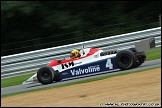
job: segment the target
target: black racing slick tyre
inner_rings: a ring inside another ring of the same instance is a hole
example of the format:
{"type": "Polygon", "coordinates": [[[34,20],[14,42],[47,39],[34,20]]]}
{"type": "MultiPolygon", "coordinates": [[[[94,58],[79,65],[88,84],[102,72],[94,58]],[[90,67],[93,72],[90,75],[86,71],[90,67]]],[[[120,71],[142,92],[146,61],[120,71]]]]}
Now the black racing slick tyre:
{"type": "Polygon", "coordinates": [[[46,66],[41,68],[37,71],[37,78],[40,83],[45,84],[49,84],[53,82],[54,80],[54,76],[55,78],[54,73],[54,69],[50,67],[46,66]]]}
{"type": "Polygon", "coordinates": [[[136,66],[135,64],[134,68],[138,67],[143,63],[136,63],[136,66]]]}
{"type": "Polygon", "coordinates": [[[125,50],[118,52],[116,56],[116,63],[118,68],[122,70],[126,70],[132,68],[136,65],[137,58],[134,52],[130,50],[125,50]]]}
{"type": "Polygon", "coordinates": [[[129,50],[133,51],[135,53],[139,52],[134,48],[129,48],[129,50]]]}

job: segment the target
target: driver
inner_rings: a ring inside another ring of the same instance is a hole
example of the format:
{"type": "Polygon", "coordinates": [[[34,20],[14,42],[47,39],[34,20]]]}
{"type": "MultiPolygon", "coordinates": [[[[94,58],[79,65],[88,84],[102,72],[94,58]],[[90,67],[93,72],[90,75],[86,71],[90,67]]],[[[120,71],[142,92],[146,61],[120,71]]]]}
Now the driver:
{"type": "Polygon", "coordinates": [[[77,58],[81,56],[78,50],[72,50],[70,54],[70,58],[75,59],[73,58],[77,58]]]}

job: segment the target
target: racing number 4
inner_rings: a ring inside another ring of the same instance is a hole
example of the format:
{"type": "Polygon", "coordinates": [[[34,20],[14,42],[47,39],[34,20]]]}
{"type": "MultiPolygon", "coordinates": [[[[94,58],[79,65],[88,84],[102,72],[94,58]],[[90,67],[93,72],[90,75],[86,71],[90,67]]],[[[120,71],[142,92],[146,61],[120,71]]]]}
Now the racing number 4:
{"type": "Polygon", "coordinates": [[[106,68],[113,69],[113,65],[111,61],[111,59],[107,59],[106,66],[106,68]]]}

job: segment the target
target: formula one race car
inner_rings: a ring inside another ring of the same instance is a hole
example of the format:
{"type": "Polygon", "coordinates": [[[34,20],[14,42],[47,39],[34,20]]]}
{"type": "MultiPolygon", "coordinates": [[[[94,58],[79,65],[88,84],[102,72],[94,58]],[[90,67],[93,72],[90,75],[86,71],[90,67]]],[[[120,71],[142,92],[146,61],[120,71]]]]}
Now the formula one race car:
{"type": "Polygon", "coordinates": [[[46,66],[42,67],[38,70],[36,74],[35,74],[30,78],[24,82],[23,83],[23,84],[32,83],[35,81],[39,82],[43,84],[49,84],[55,81],[60,81],[63,79],[72,78],[81,76],[85,76],[87,75],[101,72],[106,71],[117,69],[125,70],[137,67],[141,65],[146,60],[146,56],[144,52],[145,51],[139,52],[134,48],[132,48],[124,50],[119,51],[115,50],[104,52],[105,51],[98,49],[100,48],[86,48],[80,50],[80,54],[81,56],[79,58],[58,60],[53,60],[46,66]]]}

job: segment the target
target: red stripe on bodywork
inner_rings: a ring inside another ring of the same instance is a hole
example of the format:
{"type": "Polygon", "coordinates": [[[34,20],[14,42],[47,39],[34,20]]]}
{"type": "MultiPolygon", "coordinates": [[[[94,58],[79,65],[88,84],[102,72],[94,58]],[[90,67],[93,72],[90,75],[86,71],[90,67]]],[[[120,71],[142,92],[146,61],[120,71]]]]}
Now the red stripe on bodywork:
{"type": "Polygon", "coordinates": [[[97,48],[91,48],[89,52],[86,56],[83,56],[79,58],[70,59],[72,58],[65,60],[61,60],[60,64],[59,62],[58,64],[58,60],[54,60],[47,65],[48,66],[52,67],[53,66],[54,66],[65,63],[70,62],[81,59],[85,58],[93,54],[98,51],[100,50],[97,48]]]}

